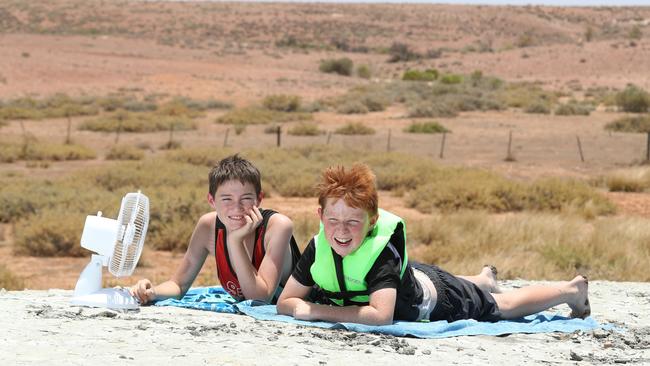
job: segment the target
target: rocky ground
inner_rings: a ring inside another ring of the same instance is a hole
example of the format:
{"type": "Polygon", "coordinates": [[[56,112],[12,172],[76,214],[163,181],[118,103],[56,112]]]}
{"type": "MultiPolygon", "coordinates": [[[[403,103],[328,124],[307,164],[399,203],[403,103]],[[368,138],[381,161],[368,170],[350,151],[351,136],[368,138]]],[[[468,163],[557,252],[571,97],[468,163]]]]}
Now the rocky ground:
{"type": "MultiPolygon", "coordinates": [[[[400,338],[382,335],[326,330],[276,322],[261,322],[249,317],[167,307],[144,307],[137,311],[125,312],[71,306],[69,302],[72,292],[67,290],[29,291],[0,291],[0,328],[4,330],[0,338],[0,364],[18,365],[40,363],[73,365],[93,363],[106,365],[143,364],[178,362],[183,364],[272,365],[276,364],[323,365],[347,364],[352,360],[361,360],[374,365],[441,363],[450,364],[650,364],[650,287],[649,283],[625,283],[594,281],[590,285],[593,317],[601,323],[611,325],[608,329],[574,333],[520,334],[499,337],[483,336],[430,339],[400,338]]],[[[502,288],[510,288],[531,283],[517,280],[502,283],[502,288]]],[[[565,314],[568,308],[554,309],[565,314]]]]}

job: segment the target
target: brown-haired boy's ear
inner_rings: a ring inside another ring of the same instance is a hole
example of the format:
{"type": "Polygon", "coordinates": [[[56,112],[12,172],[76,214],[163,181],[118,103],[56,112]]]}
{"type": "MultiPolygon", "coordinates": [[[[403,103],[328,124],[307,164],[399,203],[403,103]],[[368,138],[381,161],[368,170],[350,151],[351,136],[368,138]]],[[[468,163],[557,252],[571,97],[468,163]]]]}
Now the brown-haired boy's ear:
{"type": "Polygon", "coordinates": [[[262,201],[264,197],[264,192],[262,191],[261,190],[258,196],[257,203],[257,207],[260,207],[262,201]]]}
{"type": "Polygon", "coordinates": [[[208,192],[207,195],[207,201],[209,202],[210,206],[216,209],[215,205],[215,201],[213,196],[212,194],[208,192]]]}

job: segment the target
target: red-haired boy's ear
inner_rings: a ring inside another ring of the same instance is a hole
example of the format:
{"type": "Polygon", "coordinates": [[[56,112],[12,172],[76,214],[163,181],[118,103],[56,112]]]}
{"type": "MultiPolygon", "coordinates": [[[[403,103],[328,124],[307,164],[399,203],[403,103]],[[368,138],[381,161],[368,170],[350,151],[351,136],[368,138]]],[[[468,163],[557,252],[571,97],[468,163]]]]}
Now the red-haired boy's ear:
{"type": "Polygon", "coordinates": [[[317,213],[320,219],[321,218],[322,220],[322,208],[319,206],[317,209],[317,213]]]}
{"type": "Polygon", "coordinates": [[[375,215],[370,217],[369,220],[369,224],[371,228],[373,228],[377,221],[379,216],[379,214],[375,214],[375,215]]]}

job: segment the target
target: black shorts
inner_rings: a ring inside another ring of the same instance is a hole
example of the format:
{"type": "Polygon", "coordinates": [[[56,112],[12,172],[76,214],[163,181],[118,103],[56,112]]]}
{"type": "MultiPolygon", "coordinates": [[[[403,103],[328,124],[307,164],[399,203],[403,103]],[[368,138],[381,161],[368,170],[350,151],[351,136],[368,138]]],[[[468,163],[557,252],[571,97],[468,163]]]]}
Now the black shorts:
{"type": "Polygon", "coordinates": [[[474,284],[466,280],[457,277],[434,265],[430,265],[413,262],[410,264],[415,269],[419,270],[426,274],[432,281],[437,292],[437,300],[436,305],[430,316],[430,321],[445,320],[450,322],[463,319],[471,319],[494,322],[502,319],[495,299],[489,292],[484,291],[474,284]]]}

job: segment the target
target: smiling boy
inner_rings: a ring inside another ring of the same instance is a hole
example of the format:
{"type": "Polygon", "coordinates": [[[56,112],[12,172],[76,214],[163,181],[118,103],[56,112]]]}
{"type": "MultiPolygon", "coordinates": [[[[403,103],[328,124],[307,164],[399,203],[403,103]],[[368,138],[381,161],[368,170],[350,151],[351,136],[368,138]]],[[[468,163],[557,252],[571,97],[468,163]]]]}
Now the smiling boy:
{"type": "Polygon", "coordinates": [[[491,293],[464,278],[454,276],[436,266],[409,262],[406,247],[405,224],[401,218],[379,208],[374,176],[367,166],[358,164],[347,170],[342,167],[325,169],[319,188],[319,205],[318,214],[321,221],[321,230],[310,242],[278,300],[278,313],[292,316],[297,319],[360,323],[374,325],[390,324],[394,320],[444,320],[451,321],[469,318],[488,321],[517,318],[544,310],[555,305],[566,303],[572,308],[572,317],[586,317],[590,312],[586,277],[578,276],[571,281],[549,286],[531,286],[504,293],[491,293]],[[319,288],[324,297],[323,303],[314,303],[306,300],[313,286],[319,288]]]}
{"type": "Polygon", "coordinates": [[[271,210],[258,209],[263,197],[259,170],[250,162],[234,154],[222,160],[209,172],[209,189],[207,200],[214,210],[199,217],[183,260],[171,279],[155,286],[147,279],[141,280],[131,288],[131,293],[143,304],[168,298],[180,298],[187,292],[208,256],[215,258],[219,280],[224,288],[237,300],[252,299],[274,302],[298,260],[300,253],[293,237],[293,226],[290,218],[271,210]]]}

